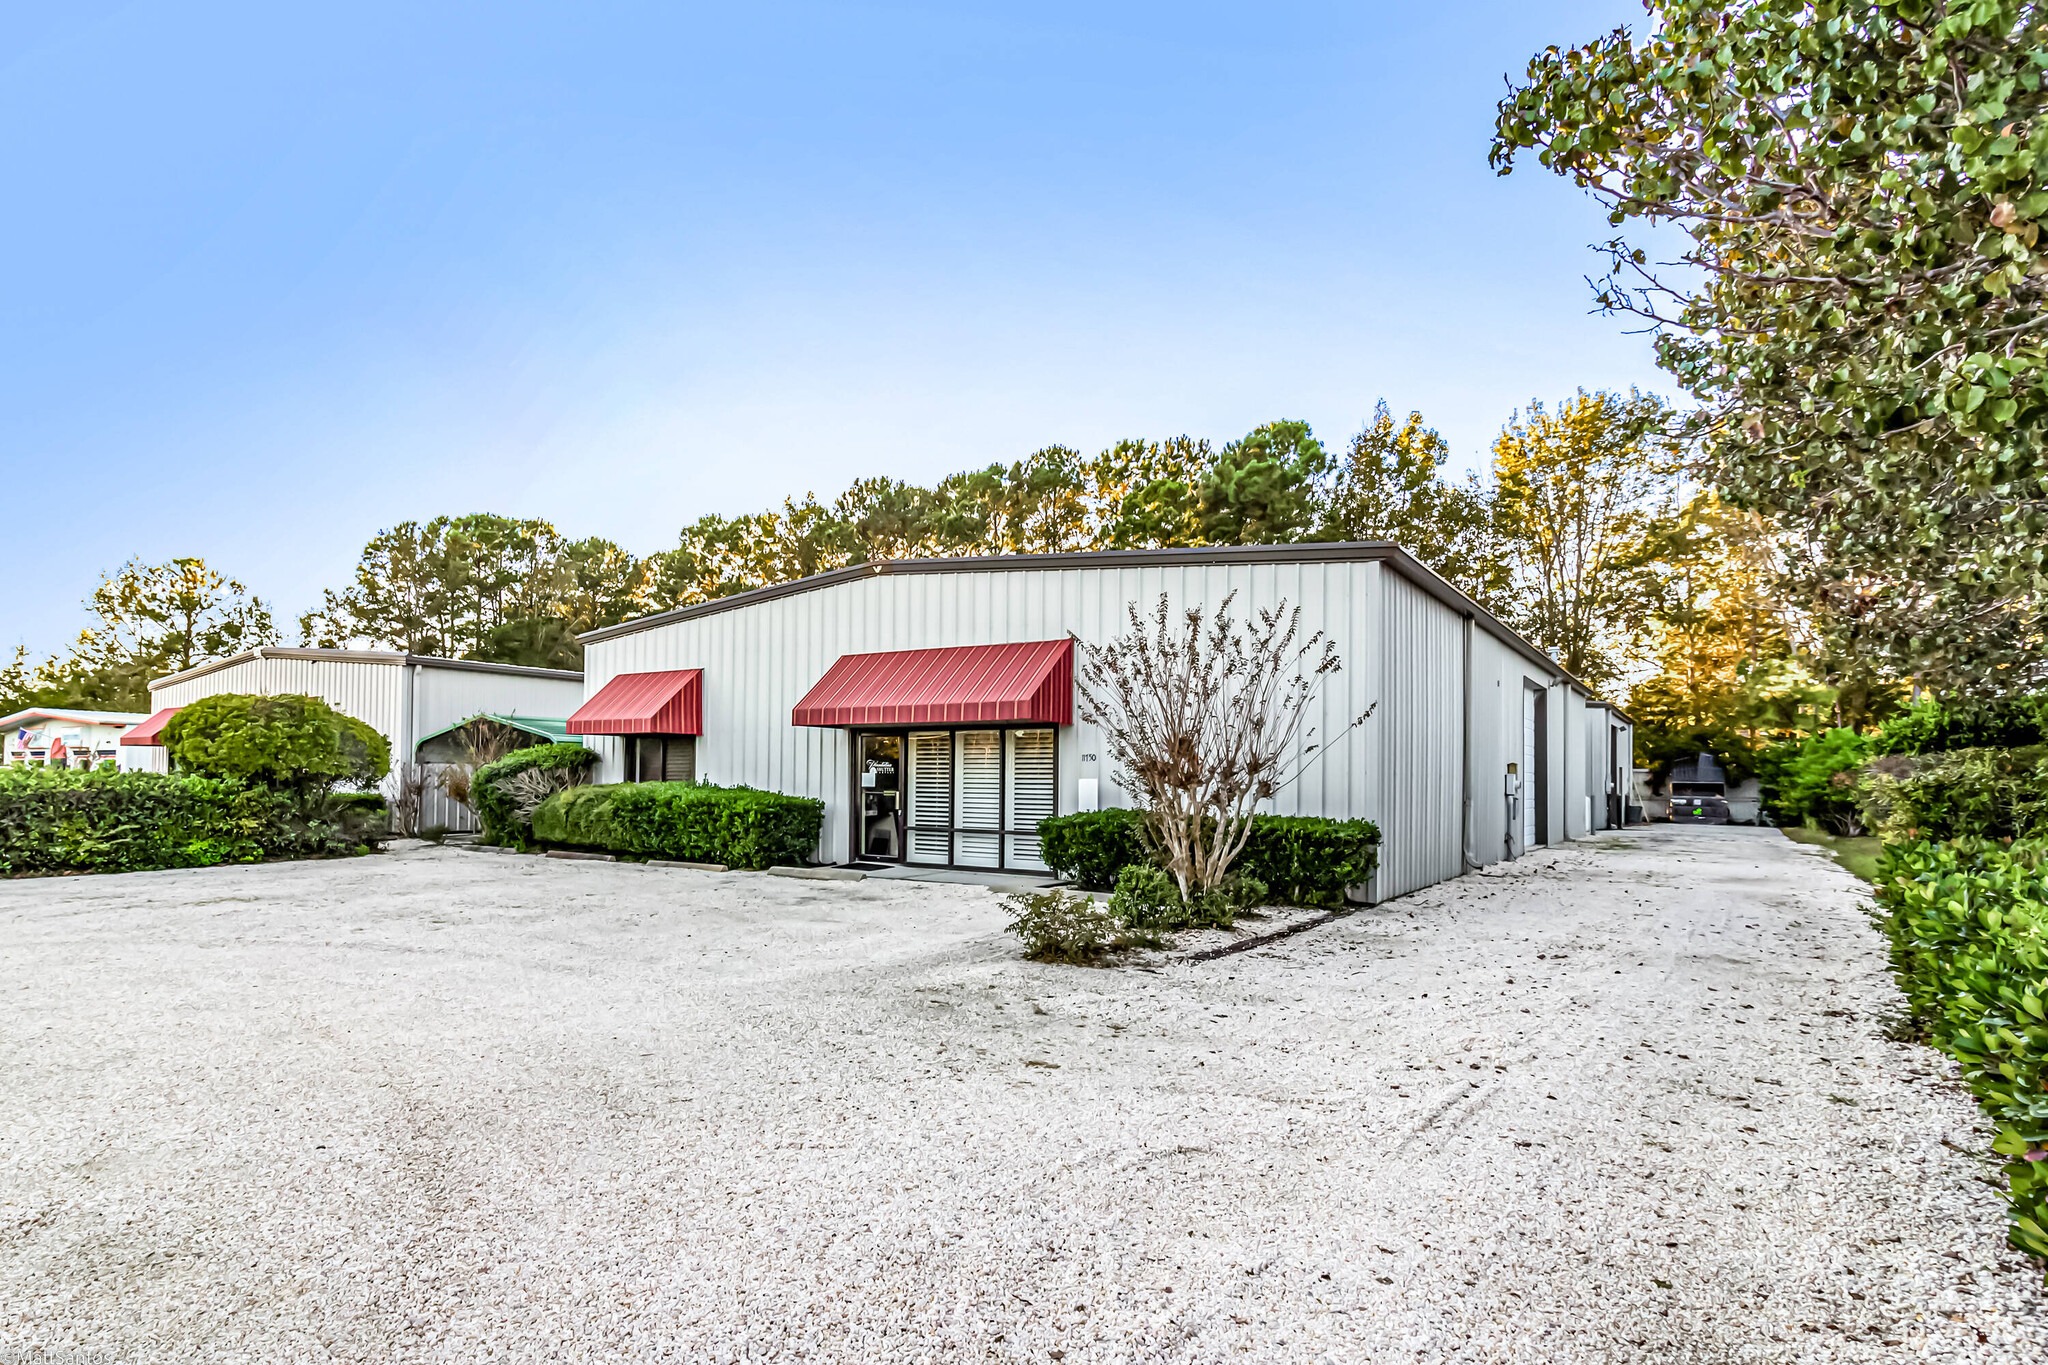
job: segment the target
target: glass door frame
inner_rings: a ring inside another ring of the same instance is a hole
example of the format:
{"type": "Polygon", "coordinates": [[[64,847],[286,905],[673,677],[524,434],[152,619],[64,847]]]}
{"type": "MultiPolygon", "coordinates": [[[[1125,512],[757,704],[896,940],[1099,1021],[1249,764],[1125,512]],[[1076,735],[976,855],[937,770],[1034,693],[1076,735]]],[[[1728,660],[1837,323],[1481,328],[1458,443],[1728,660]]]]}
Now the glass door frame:
{"type": "Polygon", "coordinates": [[[1060,787],[1059,732],[1064,728],[1054,723],[1014,722],[849,726],[849,863],[874,862],[905,866],[978,871],[1017,871],[1043,875],[1044,868],[1012,868],[1008,859],[1010,838],[1021,833],[1035,836],[1036,832],[1010,830],[1010,789],[1013,778],[1009,731],[1054,731],[1053,756],[1054,809],[1057,813],[1060,787]],[[910,734],[948,733],[949,770],[957,787],[958,734],[971,731],[999,731],[999,828],[995,830],[961,829],[956,805],[953,824],[946,827],[949,862],[913,862],[909,856],[916,828],[909,821],[911,786],[910,734]],[[893,859],[858,851],[863,840],[864,808],[860,785],[862,737],[869,734],[897,736],[901,741],[899,808],[903,813],[901,856],[893,859]],[[994,833],[998,855],[994,865],[957,863],[959,834],[963,833],[994,833]]]}

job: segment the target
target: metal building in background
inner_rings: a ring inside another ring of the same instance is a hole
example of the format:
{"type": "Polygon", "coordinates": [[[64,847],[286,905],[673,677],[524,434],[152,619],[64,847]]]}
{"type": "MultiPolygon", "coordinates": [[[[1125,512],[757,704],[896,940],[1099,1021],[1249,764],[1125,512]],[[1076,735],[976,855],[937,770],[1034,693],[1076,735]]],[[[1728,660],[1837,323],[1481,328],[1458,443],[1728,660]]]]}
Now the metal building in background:
{"type": "Polygon", "coordinates": [[[1608,769],[1592,767],[1596,730],[1618,715],[1533,646],[1393,544],[1365,543],[1123,551],[874,562],[668,612],[584,634],[587,707],[568,727],[603,754],[602,782],[673,775],[681,752],[693,779],[819,797],[827,809],[818,859],[1041,870],[1034,824],[1045,815],[1129,803],[1074,695],[1075,643],[1100,644],[1128,630],[1131,608],[1147,619],[1163,593],[1175,612],[1197,606],[1213,613],[1233,594],[1239,619],[1265,609],[1300,608],[1303,634],[1325,631],[1342,657],[1343,671],[1322,680],[1306,742],[1320,746],[1298,781],[1272,802],[1274,813],[1373,819],[1384,833],[1375,897],[1398,895],[1609,823],[1608,769]]]}
{"type": "MultiPolygon", "coordinates": [[[[171,712],[203,697],[221,694],[306,695],[320,698],[341,713],[367,723],[390,741],[393,766],[418,760],[418,743],[480,714],[553,722],[554,733],[583,700],[583,675],[577,672],[421,656],[397,652],[263,647],[151,681],[154,716],[137,730],[146,734],[155,770],[164,770],[163,751],[154,737],[171,712]]],[[[470,813],[435,788],[421,824],[460,829],[474,828],[470,813]]]]}

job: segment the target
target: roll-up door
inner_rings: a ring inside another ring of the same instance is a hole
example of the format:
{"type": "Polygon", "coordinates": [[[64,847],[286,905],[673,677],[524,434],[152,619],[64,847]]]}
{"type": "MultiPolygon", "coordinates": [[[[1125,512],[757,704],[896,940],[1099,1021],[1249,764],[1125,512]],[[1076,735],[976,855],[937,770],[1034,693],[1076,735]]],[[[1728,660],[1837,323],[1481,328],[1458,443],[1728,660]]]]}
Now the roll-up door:
{"type": "Polygon", "coordinates": [[[955,772],[956,828],[954,860],[959,866],[999,867],[1003,823],[1002,732],[998,730],[962,730],[956,732],[955,772]]]}
{"type": "Polygon", "coordinates": [[[1056,748],[1057,731],[1050,729],[1007,731],[1009,747],[1007,809],[1007,824],[1012,833],[1006,834],[1005,867],[1039,870],[1045,869],[1037,829],[1039,820],[1057,815],[1056,748]]]}
{"type": "Polygon", "coordinates": [[[920,863],[946,864],[952,862],[953,816],[953,735],[951,731],[912,732],[909,737],[908,861],[920,863]]]}

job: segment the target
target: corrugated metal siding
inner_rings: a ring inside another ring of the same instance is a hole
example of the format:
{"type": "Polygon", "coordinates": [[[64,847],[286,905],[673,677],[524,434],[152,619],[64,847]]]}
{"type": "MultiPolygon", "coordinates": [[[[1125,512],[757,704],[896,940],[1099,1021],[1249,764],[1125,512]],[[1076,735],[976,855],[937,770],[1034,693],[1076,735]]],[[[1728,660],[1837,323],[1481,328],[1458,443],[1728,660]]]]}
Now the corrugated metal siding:
{"type": "Polygon", "coordinates": [[[228,693],[262,695],[302,694],[320,697],[336,710],[369,724],[390,739],[396,739],[402,719],[402,669],[394,664],[257,657],[153,692],[153,702],[158,706],[183,706],[204,697],[228,693]]]}
{"type": "Polygon", "coordinates": [[[557,719],[566,719],[585,699],[581,681],[422,666],[418,667],[412,737],[427,736],[482,713],[557,719]]]}
{"type": "Polygon", "coordinates": [[[1463,619],[1396,574],[1382,573],[1385,613],[1377,651],[1384,680],[1380,710],[1373,723],[1380,729],[1379,802],[1384,813],[1379,895],[1398,896],[1461,873],[1463,619]]]}
{"type": "MultiPolygon", "coordinates": [[[[848,856],[848,744],[843,732],[791,726],[793,706],[841,654],[1057,638],[1070,632],[1087,641],[1103,641],[1126,629],[1126,604],[1137,603],[1143,615],[1164,591],[1176,611],[1195,604],[1212,610],[1235,589],[1237,615],[1284,600],[1303,607],[1304,630],[1327,629],[1347,666],[1321,690],[1318,738],[1327,738],[1379,697],[1380,678],[1371,623],[1379,609],[1376,563],[1319,562],[1300,564],[1226,564],[1014,571],[953,575],[890,575],[849,581],[731,611],[589,644],[586,655],[586,696],[620,673],[691,667],[704,669],[704,732],[697,751],[700,777],[723,784],[740,783],[820,798],[828,804],[821,856],[836,862],[848,856]]],[[[1275,804],[1278,812],[1381,819],[1380,792],[1366,781],[1373,744],[1389,721],[1385,709],[1369,723],[1334,743],[1275,804]]],[[[1059,809],[1072,812],[1082,753],[1103,754],[1099,731],[1080,719],[1059,733],[1059,809]]],[[[624,754],[615,740],[594,741],[604,758],[602,781],[622,780],[624,754]]],[[[1098,768],[1104,805],[1124,804],[1106,760],[1098,768]]]]}

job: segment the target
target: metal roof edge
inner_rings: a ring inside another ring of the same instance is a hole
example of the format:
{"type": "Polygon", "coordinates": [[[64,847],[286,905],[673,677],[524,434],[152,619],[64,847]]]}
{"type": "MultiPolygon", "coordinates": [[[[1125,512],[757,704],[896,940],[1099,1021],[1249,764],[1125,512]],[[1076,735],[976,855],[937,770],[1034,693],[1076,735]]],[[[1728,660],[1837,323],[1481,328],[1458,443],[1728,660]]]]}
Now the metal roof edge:
{"type": "Polygon", "coordinates": [[[612,640],[649,629],[742,608],[863,578],[888,574],[935,574],[1246,563],[1383,562],[1451,609],[1472,618],[1558,680],[1570,681],[1591,697],[1594,691],[1552,658],[1392,541],[1306,542],[1272,545],[1191,547],[871,561],[678,608],[587,632],[576,637],[585,645],[612,640]]]}
{"type": "Polygon", "coordinates": [[[252,661],[274,658],[398,666],[409,664],[430,667],[557,679],[580,682],[583,676],[580,671],[551,669],[385,651],[328,649],[305,647],[261,646],[218,660],[210,661],[180,672],[151,680],[148,685],[152,692],[252,661]]]}
{"type": "Polygon", "coordinates": [[[1243,563],[1293,563],[1323,561],[1365,562],[1407,553],[1391,542],[1312,542],[1291,544],[1090,551],[870,561],[669,610],[579,634],[579,644],[599,643],[665,625],[712,615],[864,578],[892,574],[965,573],[1243,563]]]}
{"type": "Polygon", "coordinates": [[[481,672],[582,682],[584,674],[579,670],[567,670],[492,662],[407,654],[398,657],[399,661],[412,665],[461,671],[481,672]]]}
{"type": "Polygon", "coordinates": [[[886,566],[898,561],[871,561],[793,580],[663,611],[579,634],[576,639],[583,645],[606,641],[665,625],[717,614],[882,573],[886,566]]]}
{"type": "Polygon", "coordinates": [[[182,671],[151,680],[148,685],[153,692],[161,688],[196,679],[238,665],[267,658],[307,658],[397,665],[406,656],[386,651],[323,650],[310,648],[275,646],[260,646],[225,658],[203,663],[182,671]]]}

